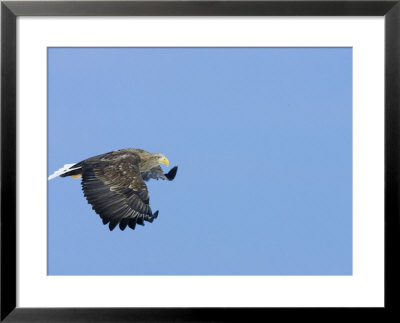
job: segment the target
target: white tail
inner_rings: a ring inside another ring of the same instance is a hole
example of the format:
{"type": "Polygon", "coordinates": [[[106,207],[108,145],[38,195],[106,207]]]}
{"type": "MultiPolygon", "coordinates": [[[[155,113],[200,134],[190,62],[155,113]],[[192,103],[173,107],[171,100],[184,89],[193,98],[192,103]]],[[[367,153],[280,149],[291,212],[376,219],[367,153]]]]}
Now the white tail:
{"type": "Polygon", "coordinates": [[[61,168],[53,173],[53,174],[48,177],[48,180],[50,180],[69,171],[76,169],[78,168],[71,168],[71,167],[76,164],[66,164],[61,168]]]}

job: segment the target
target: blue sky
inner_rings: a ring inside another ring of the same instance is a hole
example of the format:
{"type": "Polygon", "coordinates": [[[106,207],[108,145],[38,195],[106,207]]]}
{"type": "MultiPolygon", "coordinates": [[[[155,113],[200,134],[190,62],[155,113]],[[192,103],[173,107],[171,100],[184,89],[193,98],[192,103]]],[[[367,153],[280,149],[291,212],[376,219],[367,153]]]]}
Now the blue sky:
{"type": "Polygon", "coordinates": [[[165,154],[170,161],[170,166],[179,165],[175,181],[149,181],[148,186],[152,211],[160,210],[159,217],[151,224],[121,231],[117,228],[111,233],[83,196],[79,180],[58,177],[48,183],[48,274],[53,275],[352,275],[352,50],[348,48],[48,48],[48,175],[68,163],[73,163],[98,154],[123,148],[138,148],[165,154]]]}

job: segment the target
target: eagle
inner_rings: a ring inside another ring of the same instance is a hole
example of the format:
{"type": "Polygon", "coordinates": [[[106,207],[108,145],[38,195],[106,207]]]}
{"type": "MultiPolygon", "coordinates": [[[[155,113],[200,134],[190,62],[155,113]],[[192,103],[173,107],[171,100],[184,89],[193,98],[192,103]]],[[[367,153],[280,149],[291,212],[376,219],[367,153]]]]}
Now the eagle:
{"type": "Polygon", "coordinates": [[[141,149],[129,148],[110,152],[89,158],[74,164],[68,164],[53,173],[48,180],[58,177],[64,177],[81,178],[81,184],[84,195],[94,211],[99,214],[104,224],[108,224],[111,232],[118,224],[121,231],[128,227],[134,230],[136,225],[144,225],[144,221],[152,223],[160,211],[152,212],[149,202],[149,193],[145,181],[152,179],[159,179],[171,181],[175,178],[178,166],[173,167],[168,173],[164,173],[160,165],[170,166],[168,160],[162,153],[151,153],[141,149]]]}

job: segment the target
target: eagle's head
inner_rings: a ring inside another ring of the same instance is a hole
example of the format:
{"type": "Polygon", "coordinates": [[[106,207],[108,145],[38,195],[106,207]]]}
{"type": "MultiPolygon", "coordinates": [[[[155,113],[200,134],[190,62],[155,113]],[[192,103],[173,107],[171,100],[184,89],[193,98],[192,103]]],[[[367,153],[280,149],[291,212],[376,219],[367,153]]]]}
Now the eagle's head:
{"type": "Polygon", "coordinates": [[[157,154],[153,154],[153,157],[156,163],[160,165],[163,164],[167,166],[169,166],[169,161],[164,155],[160,153],[155,153],[157,154]]]}

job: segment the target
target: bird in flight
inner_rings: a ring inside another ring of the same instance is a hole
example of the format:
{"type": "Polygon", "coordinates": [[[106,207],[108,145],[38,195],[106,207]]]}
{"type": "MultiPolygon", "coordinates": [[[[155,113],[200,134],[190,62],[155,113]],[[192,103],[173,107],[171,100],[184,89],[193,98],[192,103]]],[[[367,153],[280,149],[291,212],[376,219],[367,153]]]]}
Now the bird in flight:
{"type": "Polygon", "coordinates": [[[159,210],[153,213],[150,207],[149,200],[149,193],[145,181],[152,179],[160,179],[172,181],[175,177],[177,172],[177,166],[173,167],[169,172],[164,174],[160,166],[162,164],[169,166],[169,161],[163,154],[157,153],[150,153],[141,149],[134,149],[130,148],[114,151],[86,159],[78,163],[65,165],[48,177],[48,181],[58,176],[63,177],[82,178],[81,183],[83,192],[88,202],[92,205],[92,209],[102,218],[103,224],[109,224],[109,229],[112,230],[119,224],[119,228],[123,230],[127,227],[135,229],[136,224],[144,225],[144,220],[151,223],[158,216],[159,210]]]}

